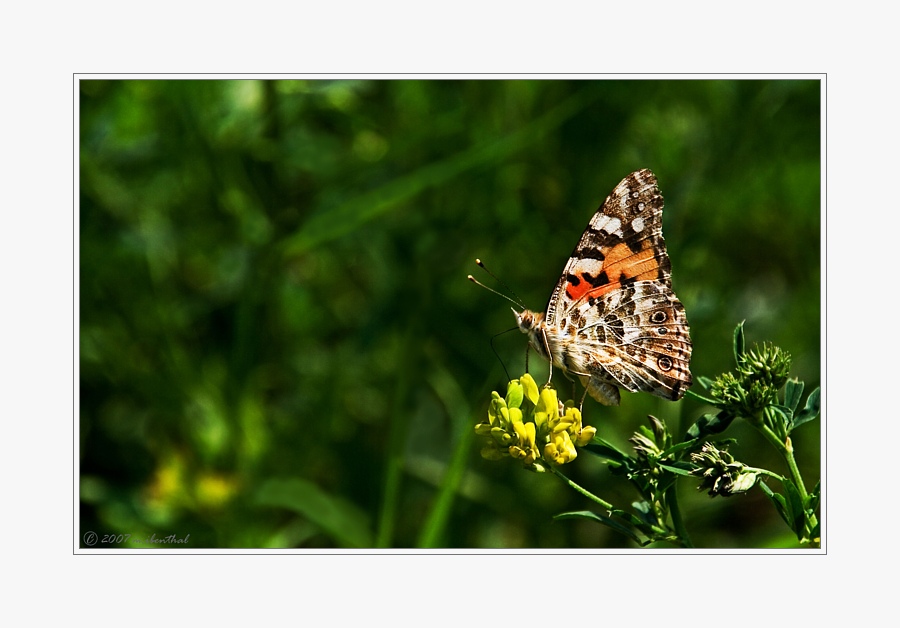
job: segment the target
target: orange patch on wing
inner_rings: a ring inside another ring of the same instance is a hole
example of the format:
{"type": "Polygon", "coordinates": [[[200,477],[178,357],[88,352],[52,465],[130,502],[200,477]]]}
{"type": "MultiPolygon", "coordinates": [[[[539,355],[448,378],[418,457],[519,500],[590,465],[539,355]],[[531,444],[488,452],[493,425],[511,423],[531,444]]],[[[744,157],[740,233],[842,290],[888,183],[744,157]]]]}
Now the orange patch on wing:
{"type": "Polygon", "coordinates": [[[659,266],[655,253],[649,242],[645,241],[645,246],[641,251],[634,253],[624,244],[620,244],[612,249],[604,264],[604,269],[609,277],[611,283],[619,283],[624,279],[634,278],[640,280],[657,278],[659,266]]]}
{"type": "Polygon", "coordinates": [[[568,297],[574,301],[578,301],[586,294],[596,289],[586,280],[584,279],[583,274],[579,275],[580,282],[577,286],[571,283],[571,282],[567,284],[565,292],[567,297],[568,297]]]}
{"type": "Polygon", "coordinates": [[[597,298],[607,293],[620,288],[619,282],[615,281],[608,284],[603,285],[596,288],[584,290],[582,294],[577,298],[579,299],[584,296],[587,295],[597,298]]]}
{"type": "Polygon", "coordinates": [[[570,282],[566,287],[566,295],[574,301],[578,301],[588,295],[596,298],[620,287],[621,282],[628,279],[641,280],[653,280],[659,278],[659,264],[654,251],[649,241],[645,241],[643,249],[635,254],[625,243],[618,244],[607,252],[603,263],[601,276],[605,275],[604,280],[598,284],[595,276],[592,282],[585,278],[585,273],[575,273],[580,281],[577,285],[570,282]]]}

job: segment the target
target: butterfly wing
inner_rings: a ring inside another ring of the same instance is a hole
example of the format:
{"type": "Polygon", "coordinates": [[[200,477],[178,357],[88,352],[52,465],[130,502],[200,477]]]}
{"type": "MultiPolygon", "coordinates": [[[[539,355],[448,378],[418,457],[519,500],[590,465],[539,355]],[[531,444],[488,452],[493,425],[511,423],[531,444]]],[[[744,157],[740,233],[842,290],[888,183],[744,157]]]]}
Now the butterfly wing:
{"type": "Polygon", "coordinates": [[[583,321],[576,334],[576,344],[582,352],[581,359],[586,376],[581,379],[594,398],[609,396],[603,383],[612,384],[633,392],[648,392],[668,400],[679,400],[692,382],[689,366],[692,347],[685,310],[671,289],[660,282],[643,281],[602,296],[592,305],[584,303],[572,314],[572,318],[583,321]]]}
{"type": "Polygon", "coordinates": [[[546,317],[549,324],[556,325],[580,304],[639,281],[658,281],[670,287],[670,264],[661,231],[662,223],[663,198],[657,186],[657,179],[648,168],[631,173],[619,183],[592,218],[569,259],[548,304],[546,317]]]}
{"type": "Polygon", "coordinates": [[[546,319],[548,328],[554,330],[575,330],[575,355],[568,359],[582,379],[589,393],[603,403],[614,405],[618,402],[618,391],[609,389],[611,384],[635,392],[644,391],[671,400],[679,400],[692,381],[689,369],[691,342],[684,308],[671,289],[670,264],[662,234],[663,199],[652,171],[645,169],[631,174],[620,182],[593,217],[568,261],[548,304],[546,319]]]}

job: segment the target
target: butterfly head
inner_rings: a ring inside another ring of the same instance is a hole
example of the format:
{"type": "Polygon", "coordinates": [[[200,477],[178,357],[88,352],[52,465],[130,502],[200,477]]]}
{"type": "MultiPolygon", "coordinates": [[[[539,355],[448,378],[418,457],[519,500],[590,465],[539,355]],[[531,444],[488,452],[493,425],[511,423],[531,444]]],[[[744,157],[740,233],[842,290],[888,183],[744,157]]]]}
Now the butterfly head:
{"type": "Polygon", "coordinates": [[[513,313],[516,318],[519,329],[524,333],[529,336],[531,343],[539,353],[541,355],[546,357],[546,352],[543,343],[539,339],[541,335],[541,331],[544,325],[545,314],[524,309],[520,312],[513,308],[513,313]]]}
{"type": "Polygon", "coordinates": [[[544,313],[537,313],[526,309],[520,312],[513,308],[511,308],[516,318],[518,326],[522,332],[531,335],[539,328],[544,319],[544,313]]]}

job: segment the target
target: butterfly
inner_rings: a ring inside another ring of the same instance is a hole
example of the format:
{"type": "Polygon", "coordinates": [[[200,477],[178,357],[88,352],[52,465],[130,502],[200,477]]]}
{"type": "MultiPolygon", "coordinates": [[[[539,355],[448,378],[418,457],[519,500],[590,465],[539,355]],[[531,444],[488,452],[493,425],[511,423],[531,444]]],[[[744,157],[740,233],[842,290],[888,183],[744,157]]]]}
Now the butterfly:
{"type": "Polygon", "coordinates": [[[543,313],[527,310],[514,311],[520,330],[528,335],[532,346],[543,357],[555,367],[578,377],[590,395],[603,405],[619,405],[621,388],[633,392],[648,392],[667,400],[678,401],[693,382],[689,367],[692,347],[685,309],[672,290],[670,276],[671,266],[662,234],[662,214],[664,202],[654,174],[647,168],[629,174],[617,185],[592,218],[569,259],[543,313]]]}

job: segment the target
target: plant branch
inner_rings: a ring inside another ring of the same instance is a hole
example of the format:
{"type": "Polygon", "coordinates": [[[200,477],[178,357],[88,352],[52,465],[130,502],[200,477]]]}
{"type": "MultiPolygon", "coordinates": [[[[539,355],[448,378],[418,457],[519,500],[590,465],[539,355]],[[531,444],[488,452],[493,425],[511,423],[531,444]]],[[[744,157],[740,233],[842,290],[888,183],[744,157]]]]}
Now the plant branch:
{"type": "Polygon", "coordinates": [[[569,486],[589,499],[600,505],[608,511],[613,511],[615,510],[614,506],[595,495],[574,482],[552,465],[547,465],[550,471],[567,483],[569,486]]]}
{"type": "Polygon", "coordinates": [[[687,530],[684,525],[677,498],[675,483],[666,490],[666,499],[672,519],[673,526],[676,533],[680,539],[684,548],[693,548],[693,545],[688,534],[687,530]]]}

